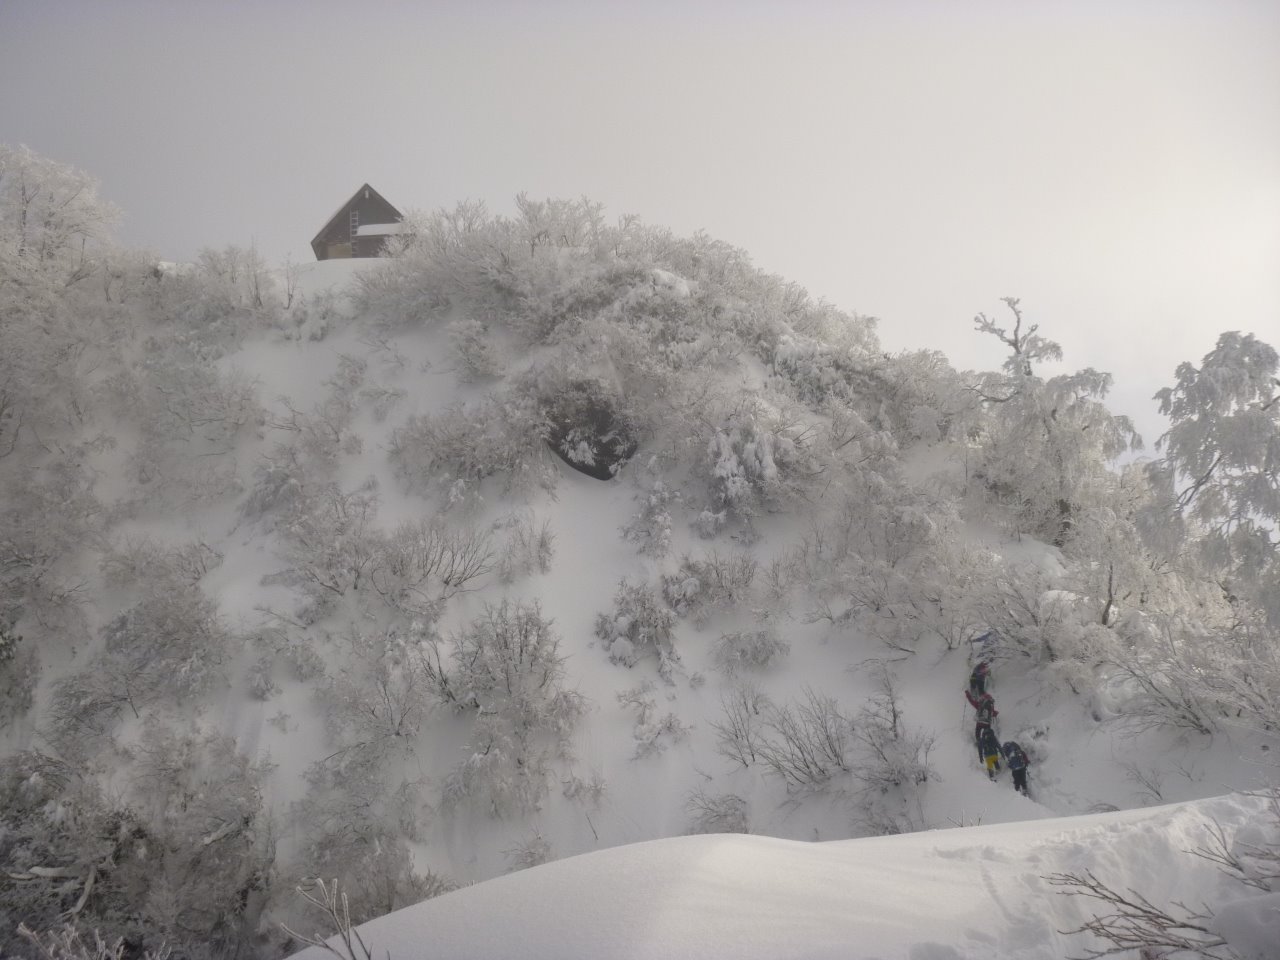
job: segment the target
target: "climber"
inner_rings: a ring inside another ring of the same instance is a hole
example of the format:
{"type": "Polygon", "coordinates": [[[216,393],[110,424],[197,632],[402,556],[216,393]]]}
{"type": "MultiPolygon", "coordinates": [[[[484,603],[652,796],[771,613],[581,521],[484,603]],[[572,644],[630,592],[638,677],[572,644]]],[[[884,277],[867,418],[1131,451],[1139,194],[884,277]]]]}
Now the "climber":
{"type": "Polygon", "coordinates": [[[1028,757],[1018,743],[1011,741],[1004,744],[1002,750],[1008,767],[1012,774],[1014,789],[1024,795],[1029,797],[1027,778],[1029,762],[1028,757]]]}
{"type": "Polygon", "coordinates": [[[980,696],[986,692],[986,685],[990,672],[990,664],[983,659],[974,667],[969,677],[969,691],[972,699],[980,696]]]}
{"type": "Polygon", "coordinates": [[[975,729],[975,741],[979,746],[979,755],[981,759],[981,742],[984,731],[992,731],[994,718],[998,715],[998,711],[995,707],[992,695],[988,693],[984,693],[976,697],[966,690],[966,697],[977,713],[975,729]]]}
{"type": "Polygon", "coordinates": [[[988,727],[983,732],[979,740],[979,753],[988,773],[989,778],[994,780],[996,772],[1000,769],[1001,748],[998,739],[992,730],[988,727]]]}

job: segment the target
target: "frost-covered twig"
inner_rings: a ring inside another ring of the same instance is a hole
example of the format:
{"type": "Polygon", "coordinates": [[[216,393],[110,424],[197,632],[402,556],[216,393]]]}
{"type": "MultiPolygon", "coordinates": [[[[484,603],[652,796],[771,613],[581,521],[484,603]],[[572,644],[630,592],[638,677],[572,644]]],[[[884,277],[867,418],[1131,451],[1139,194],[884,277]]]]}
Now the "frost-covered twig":
{"type": "Polygon", "coordinates": [[[302,942],[325,950],[342,960],[373,960],[372,952],[351,922],[347,893],[340,891],[336,878],[329,886],[323,879],[316,879],[314,886],[319,888],[320,896],[316,895],[313,890],[300,885],[295,889],[304,899],[324,912],[333,928],[327,939],[318,933],[308,936],[300,934],[285,924],[280,924],[285,932],[302,942]],[[341,951],[328,941],[336,936],[341,946],[341,951]],[[357,945],[360,952],[356,952],[357,945]]]}
{"type": "MultiPolygon", "coordinates": [[[[105,942],[97,930],[93,930],[93,944],[86,943],[78,929],[70,924],[58,932],[49,931],[41,934],[20,923],[16,932],[33,945],[43,960],[123,960],[125,953],[124,938],[119,938],[113,943],[105,942]]],[[[168,960],[172,952],[168,946],[162,946],[157,951],[147,950],[142,956],[142,960],[168,960]]]]}

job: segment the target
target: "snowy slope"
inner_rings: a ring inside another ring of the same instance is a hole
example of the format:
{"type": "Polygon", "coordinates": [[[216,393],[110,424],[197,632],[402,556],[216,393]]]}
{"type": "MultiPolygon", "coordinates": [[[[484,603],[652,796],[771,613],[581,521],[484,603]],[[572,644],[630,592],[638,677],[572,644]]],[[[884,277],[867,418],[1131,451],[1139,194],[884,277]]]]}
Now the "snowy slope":
{"type": "MultiPolygon", "coordinates": [[[[1095,722],[1090,702],[1045,692],[1035,675],[1013,663],[997,668],[995,680],[1003,739],[1019,739],[1034,751],[1033,801],[1015,794],[1006,779],[989,784],[971,751],[972,716],[960,694],[972,662],[970,650],[927,650],[908,658],[836,623],[811,622],[801,599],[791,598],[763,613],[760,606],[714,612],[706,623],[678,622],[675,641],[682,658],[674,683],[663,683],[645,660],[629,670],[611,662],[594,633],[595,616],[608,609],[618,581],[655,582],[681,555],[741,549],[736,545],[701,541],[685,524],[673,525],[673,548],[665,561],[643,557],[620,534],[647,488],[639,470],[604,484],[556,462],[556,492],[508,502],[493,491],[467,522],[483,530],[518,515],[548,524],[557,549],[550,570],[503,583],[492,577],[449,601],[439,627],[446,638],[491,604],[504,599],[538,602],[560,636],[570,686],[589,697],[589,714],[573,736],[573,759],[556,776],[601,782],[606,789],[591,802],[565,800],[555,790],[536,813],[498,818],[469,806],[444,807],[433,801],[447,772],[467,754],[467,724],[439,710],[401,768],[422,799],[424,827],[413,846],[417,866],[464,884],[487,880],[514,868],[524,845],[535,841],[551,859],[688,832],[692,793],[742,797],[750,832],[794,840],[830,840],[869,832],[850,812],[854,780],[846,774],[816,794],[794,793],[758,770],[737,768],[717,752],[714,723],[722,719],[722,698],[735,684],[713,665],[711,643],[722,631],[750,629],[764,615],[790,645],[790,655],[748,678],[777,703],[796,703],[810,687],[830,695],[851,716],[875,694],[875,671],[888,663],[898,681],[907,726],[933,738],[932,780],[917,793],[906,824],[911,830],[1017,821],[1153,802],[1125,781],[1122,763],[1154,756],[1177,762],[1180,773],[1165,776],[1160,800],[1200,797],[1258,785],[1255,770],[1239,761],[1258,744],[1230,744],[1205,752],[1170,732],[1133,740],[1095,722]],[[657,711],[674,713],[686,727],[685,737],[660,737],[652,754],[637,757],[637,718],[616,697],[649,683],[657,711]]],[[[254,339],[222,362],[258,378],[262,398],[283,397],[300,410],[321,402],[340,356],[359,357],[379,387],[404,390],[404,397],[383,422],[360,410],[354,428],[364,448],[338,462],[338,480],[345,490],[373,482],[380,530],[442,510],[439,499],[406,491],[385,457],[390,432],[411,414],[434,413],[483,391],[456,376],[446,335],[440,327],[403,332],[390,342],[374,343],[363,317],[336,320],[320,340],[254,339]]],[[[311,687],[277,671],[280,693],[265,702],[233,690],[224,708],[223,726],[252,757],[276,764],[270,783],[278,806],[301,798],[306,766],[330,753],[311,687]]],[[[227,560],[202,583],[230,616],[249,628],[262,622],[262,607],[289,610],[288,592],[261,582],[278,565],[276,536],[269,527],[239,525],[221,545],[227,560]]],[[[808,523],[801,514],[760,517],[761,539],[747,550],[762,566],[792,545],[808,523]]],[[[989,529],[969,528],[972,541],[1020,563],[1055,567],[1054,551],[1030,540],[1012,541],[989,529]]],[[[373,260],[309,264],[299,281],[302,292],[341,291],[355,271],[377,269],[373,260]]],[[[310,632],[332,671],[345,670],[340,636],[362,614],[342,608],[310,632]]],[[[913,470],[916,483],[948,465],[937,456],[913,470]]]]}
{"type": "MultiPolygon", "coordinates": [[[[1157,901],[1216,902],[1242,892],[1210,864],[1185,852],[1208,842],[1207,825],[1217,823],[1231,836],[1260,813],[1260,800],[1236,796],[1133,811],[824,843],[723,835],[658,840],[563,860],[470,887],[372,921],[358,929],[373,955],[405,960],[440,956],[459,960],[519,957],[534,960],[748,960],[877,958],[881,960],[952,960],[1014,958],[1057,960],[1099,943],[1064,935],[1092,915],[1088,901],[1059,894],[1044,877],[1087,870],[1117,889],[1136,888],[1157,901]]],[[[1236,946],[1242,956],[1264,960],[1280,956],[1280,902],[1264,896],[1231,917],[1236,946]]],[[[320,960],[326,952],[314,947],[296,955],[302,960],[320,960]]]]}
{"type": "MultiPolygon", "coordinates": [[[[226,629],[216,675],[200,694],[109,715],[100,780],[133,804],[155,803],[136,750],[148,726],[225,738],[262,779],[252,838],[269,847],[273,887],[254,904],[264,952],[294,949],[277,923],[305,924],[295,881],[340,875],[363,920],[458,884],[464,888],[367,924],[374,957],[526,957],[1062,957],[1080,949],[1061,935],[1088,917],[1080,900],[1054,895],[1043,875],[1085,869],[1157,901],[1224,904],[1242,891],[1187,851],[1203,843],[1213,819],[1231,834],[1262,809],[1257,799],[1205,799],[1266,785],[1273,738],[1224,726],[1209,737],[1159,725],[1136,731],[1114,723],[1117,693],[1098,675],[1053,676],[1054,665],[1017,649],[997,661],[992,680],[1002,740],[1018,740],[1032,756],[1030,797],[1013,792],[1007,771],[991,782],[974,756],[972,711],[962,697],[983,623],[967,619],[952,634],[873,635],[892,619],[854,616],[864,578],[894,575],[912,587],[910,549],[899,568],[814,559],[850,504],[873,503],[844,534],[900,547],[890,526],[936,532],[957,584],[976,566],[1034,571],[1056,586],[1068,561],[1056,550],[959,503],[964,446],[909,434],[879,462],[873,442],[856,463],[847,437],[826,450],[834,483],[814,483],[710,534],[697,528],[711,488],[746,460],[772,480],[792,435],[824,436],[826,408],[804,405],[732,329],[706,368],[669,358],[687,392],[660,409],[686,433],[651,424],[650,445],[607,483],[582,475],[534,443],[545,482],[508,491],[499,475],[452,483],[396,461],[395,436],[416,418],[498,402],[495,433],[523,412],[505,396],[559,374],[628,383],[644,409],[644,351],[701,349],[691,329],[666,342],[661,322],[758,310],[731,297],[685,310],[692,285],[663,269],[611,276],[598,324],[536,340],[494,323],[484,332],[502,370],[468,377],[457,345],[472,318],[447,315],[396,323],[355,311],[346,296],[354,278],[386,265],[359,259],[296,266],[296,306],[208,354],[220,375],[250,383],[262,411],[226,446],[193,463],[184,439],[170,443],[189,474],[139,491],[126,469],[139,444],[122,423],[119,444],[91,454],[99,491],[116,516],[107,534],[74,557],[84,584],[84,644],[51,640],[31,717],[0,732],[5,749],[39,748],[41,719],[65,678],[92,677],[105,644],[103,627],[153,589],[149,582],[111,582],[103,554],[201,545],[217,558],[184,585],[215,604],[226,629]],[[582,716],[520,754],[486,735],[484,710],[405,667],[434,652],[451,671],[465,631],[502,603],[536,606],[555,636],[564,689],[581,698],[582,716]],[[488,540],[494,567],[455,591],[442,587],[419,620],[357,576],[333,591],[307,590],[306,564],[325,577],[375,542],[383,564],[402,525],[418,523],[488,540]],[[739,762],[723,744],[729,708],[742,696],[759,697],[755,723],[822,701],[837,719],[844,754],[811,783],[788,783],[755,755],[739,762]],[[624,583],[647,586],[672,621],[670,659],[648,652],[628,667],[599,627],[624,583]],[[750,565],[756,578],[732,600],[679,611],[663,588],[686,589],[689,560],[750,565]],[[647,555],[623,534],[658,490],[671,494],[668,552],[647,555]],[[716,655],[723,638],[756,632],[777,643],[769,662],[730,669],[716,655]],[[887,749],[919,774],[877,780],[874,734],[891,688],[894,736],[887,749]],[[545,564],[502,566],[520,553],[519,534],[541,528],[555,547],[545,564]],[[641,372],[626,382],[602,342],[630,322],[655,324],[616,351],[641,372]],[[493,755],[507,760],[478,789],[456,790],[459,775],[493,755]],[[490,797],[530,768],[534,790],[502,805],[490,797]],[[746,410],[760,431],[731,452],[726,435],[746,410]],[[224,479],[208,497],[188,492],[205,468],[224,479]],[[361,528],[324,512],[364,509],[361,528]]],[[[1273,922],[1254,905],[1237,910],[1240,944],[1262,943],[1249,924],[1273,922]]],[[[195,863],[223,821],[191,827],[195,863]]],[[[575,269],[548,250],[550,293],[575,269]]],[[[775,358],[809,356],[786,334],[775,358]]],[[[193,794],[218,792],[195,764],[193,794]]],[[[1046,588],[1040,600],[1072,602],[1069,590],[1046,588]]],[[[911,415],[937,420],[927,403],[911,415]]]]}

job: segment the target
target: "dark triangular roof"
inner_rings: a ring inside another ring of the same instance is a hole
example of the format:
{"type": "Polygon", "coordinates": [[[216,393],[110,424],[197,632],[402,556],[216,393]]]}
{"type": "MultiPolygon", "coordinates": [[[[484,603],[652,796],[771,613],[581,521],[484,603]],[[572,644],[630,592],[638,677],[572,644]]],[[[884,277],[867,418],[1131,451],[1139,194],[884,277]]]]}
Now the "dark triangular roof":
{"type": "Polygon", "coordinates": [[[341,205],[318,232],[311,242],[313,246],[320,241],[323,236],[360,197],[366,191],[384,203],[396,213],[398,219],[403,220],[403,214],[367,183],[365,183],[353,193],[350,198],[341,205]]]}

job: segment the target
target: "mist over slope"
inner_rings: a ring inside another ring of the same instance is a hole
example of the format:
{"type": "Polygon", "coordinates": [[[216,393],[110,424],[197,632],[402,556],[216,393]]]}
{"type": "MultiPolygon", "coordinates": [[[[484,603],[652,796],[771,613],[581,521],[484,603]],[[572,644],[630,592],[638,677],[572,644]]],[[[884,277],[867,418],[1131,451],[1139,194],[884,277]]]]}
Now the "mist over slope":
{"type": "MultiPolygon", "coordinates": [[[[690,834],[746,833],[792,841],[836,840],[1033,819],[1205,797],[1266,784],[1278,702],[1274,547],[1265,524],[1275,470],[1247,452],[1275,442],[1274,350],[1230,333],[1204,364],[1212,402],[1191,367],[1169,392],[1175,423],[1166,462],[1111,467],[1136,438],[1102,403],[1110,378],[1094,370],[1042,379],[1036,364],[1059,353],[1013,301],[974,326],[1010,349],[1003,371],[957,372],[933,351],[884,354],[871,319],[848,315],[751,266],[745,253],[707,237],[679,238],[587,203],[520,198],[517,218],[496,218],[474,203],[420,218],[388,259],[267,267],[249,250],[212,251],[180,270],[136,253],[24,237],[4,247],[2,526],[0,852],[4,950],[30,949],[13,935],[18,921],[46,931],[69,919],[140,948],[170,942],[190,956],[277,955],[296,947],[276,924],[311,922],[293,886],[312,877],[337,878],[357,922],[508,872],[618,845],[690,834]],[[1019,741],[1032,757],[1030,798],[982,772],[962,691],[977,656],[991,659],[1001,739],[1019,741]],[[1238,445],[1197,466],[1219,434],[1238,445]]],[[[787,845],[728,844],[743,872],[787,845]]],[[[673,870],[712,841],[687,840],[663,869],[673,870]]],[[[442,904],[484,902],[483,885],[442,904]]],[[[1243,807],[1221,802],[1225,830],[1243,807]]],[[[53,187],[70,172],[42,166],[53,187]]]]}

